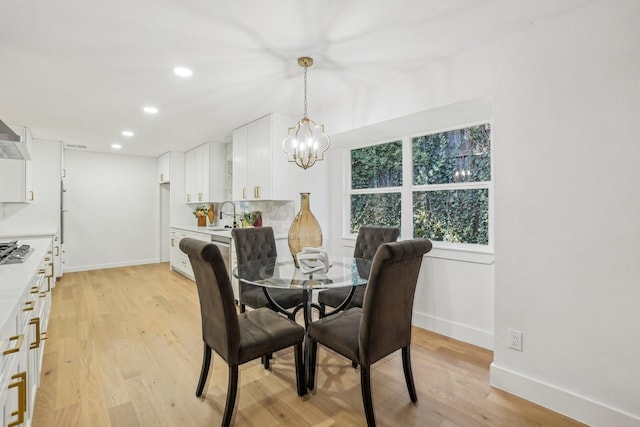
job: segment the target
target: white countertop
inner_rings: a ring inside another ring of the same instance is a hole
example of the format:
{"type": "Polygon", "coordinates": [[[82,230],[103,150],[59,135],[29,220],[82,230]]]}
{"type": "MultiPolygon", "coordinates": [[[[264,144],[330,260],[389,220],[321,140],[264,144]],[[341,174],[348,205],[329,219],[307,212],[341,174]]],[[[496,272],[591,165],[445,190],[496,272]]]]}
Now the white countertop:
{"type": "Polygon", "coordinates": [[[175,226],[170,226],[170,228],[178,229],[193,232],[218,236],[220,237],[231,238],[231,228],[215,227],[201,227],[189,225],[179,225],[175,226]]]}
{"type": "MultiPolygon", "coordinates": [[[[187,231],[213,235],[226,238],[231,238],[231,228],[215,227],[201,227],[189,225],[173,225],[169,227],[171,228],[178,229],[187,231]]],[[[279,234],[275,235],[275,239],[285,239],[289,237],[285,234],[280,235],[279,234]]]]}
{"type": "Polygon", "coordinates": [[[30,283],[32,278],[36,274],[42,260],[51,246],[51,236],[43,238],[22,239],[18,241],[18,245],[27,244],[32,248],[24,263],[16,264],[0,265],[0,326],[4,325],[9,315],[20,301],[21,297],[30,283]]]}

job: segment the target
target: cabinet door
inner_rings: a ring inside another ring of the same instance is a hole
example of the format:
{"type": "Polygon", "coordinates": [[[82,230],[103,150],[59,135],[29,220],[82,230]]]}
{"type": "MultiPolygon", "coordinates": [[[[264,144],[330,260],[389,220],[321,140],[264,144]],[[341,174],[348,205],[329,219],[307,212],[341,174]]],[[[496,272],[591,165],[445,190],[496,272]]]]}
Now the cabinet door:
{"type": "MultiPolygon", "coordinates": [[[[32,164],[31,160],[4,159],[0,159],[0,181],[2,184],[0,187],[0,202],[30,202],[34,201],[35,197],[32,184],[32,164]]],[[[25,143],[30,151],[32,145],[30,132],[28,128],[11,128],[17,133],[25,143]]]]}
{"type": "Polygon", "coordinates": [[[170,163],[171,159],[170,156],[170,152],[168,152],[158,157],[158,178],[160,183],[166,183],[170,182],[170,163]]]}
{"type": "Polygon", "coordinates": [[[196,202],[206,202],[209,198],[209,142],[196,148],[196,167],[195,174],[196,172],[195,182],[196,184],[195,189],[196,202]]]}
{"type": "Polygon", "coordinates": [[[249,158],[248,179],[249,193],[247,198],[251,200],[258,199],[270,199],[271,197],[271,127],[271,116],[267,116],[248,124],[248,154],[249,158]]]}
{"type": "Polygon", "coordinates": [[[185,155],[185,201],[188,203],[196,203],[197,199],[195,179],[196,175],[196,157],[197,153],[194,148],[193,150],[187,151],[185,155]]]}
{"type": "Polygon", "coordinates": [[[248,172],[248,127],[244,126],[233,131],[233,163],[232,186],[232,196],[233,200],[246,200],[248,197],[248,190],[247,186],[248,172]]]}

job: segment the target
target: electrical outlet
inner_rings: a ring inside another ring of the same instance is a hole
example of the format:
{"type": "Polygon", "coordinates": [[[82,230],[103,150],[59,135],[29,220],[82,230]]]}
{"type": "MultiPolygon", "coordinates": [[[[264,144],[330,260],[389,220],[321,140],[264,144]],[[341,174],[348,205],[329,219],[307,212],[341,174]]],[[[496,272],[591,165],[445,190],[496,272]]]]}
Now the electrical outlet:
{"type": "Polygon", "coordinates": [[[508,329],[508,347],[519,351],[522,351],[522,332],[514,329],[508,329]]]}

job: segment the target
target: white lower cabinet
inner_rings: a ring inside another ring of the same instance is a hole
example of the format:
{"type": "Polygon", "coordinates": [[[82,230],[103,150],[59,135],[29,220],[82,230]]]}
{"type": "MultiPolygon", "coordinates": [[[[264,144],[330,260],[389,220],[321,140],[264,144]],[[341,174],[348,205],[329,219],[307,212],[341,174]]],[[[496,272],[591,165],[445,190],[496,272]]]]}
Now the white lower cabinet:
{"type": "Polygon", "coordinates": [[[37,392],[40,382],[40,375],[44,353],[48,323],[51,306],[51,281],[54,275],[52,267],[52,248],[50,238],[45,248],[40,244],[39,261],[31,267],[36,267],[21,285],[16,279],[10,280],[10,285],[22,292],[0,326],[0,344],[2,351],[2,359],[0,365],[0,418],[3,426],[11,427],[18,426],[30,426],[37,392]]]}
{"type": "Polygon", "coordinates": [[[187,255],[179,249],[180,240],[187,237],[207,242],[211,242],[211,237],[209,234],[186,231],[185,230],[170,228],[170,267],[171,269],[179,272],[192,280],[195,280],[193,271],[187,255]]]}

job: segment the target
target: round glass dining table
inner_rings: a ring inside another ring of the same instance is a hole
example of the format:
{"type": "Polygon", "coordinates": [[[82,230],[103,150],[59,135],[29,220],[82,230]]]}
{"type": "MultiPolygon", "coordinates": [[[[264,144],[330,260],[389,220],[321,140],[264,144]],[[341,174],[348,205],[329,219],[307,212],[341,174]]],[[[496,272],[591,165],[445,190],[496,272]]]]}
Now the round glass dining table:
{"type": "Polygon", "coordinates": [[[350,287],[351,291],[343,303],[327,316],[339,311],[347,306],[357,286],[361,286],[367,283],[372,260],[349,257],[330,257],[330,267],[326,273],[317,272],[305,274],[295,265],[291,255],[249,261],[235,268],[232,273],[239,280],[245,283],[262,287],[268,302],[279,311],[291,318],[295,316],[296,312],[302,309],[306,329],[311,319],[311,308],[321,309],[318,305],[313,302],[313,290],[321,291],[325,289],[350,287]],[[303,303],[291,311],[283,308],[274,301],[269,294],[269,289],[286,289],[302,291],[303,303]]]}

